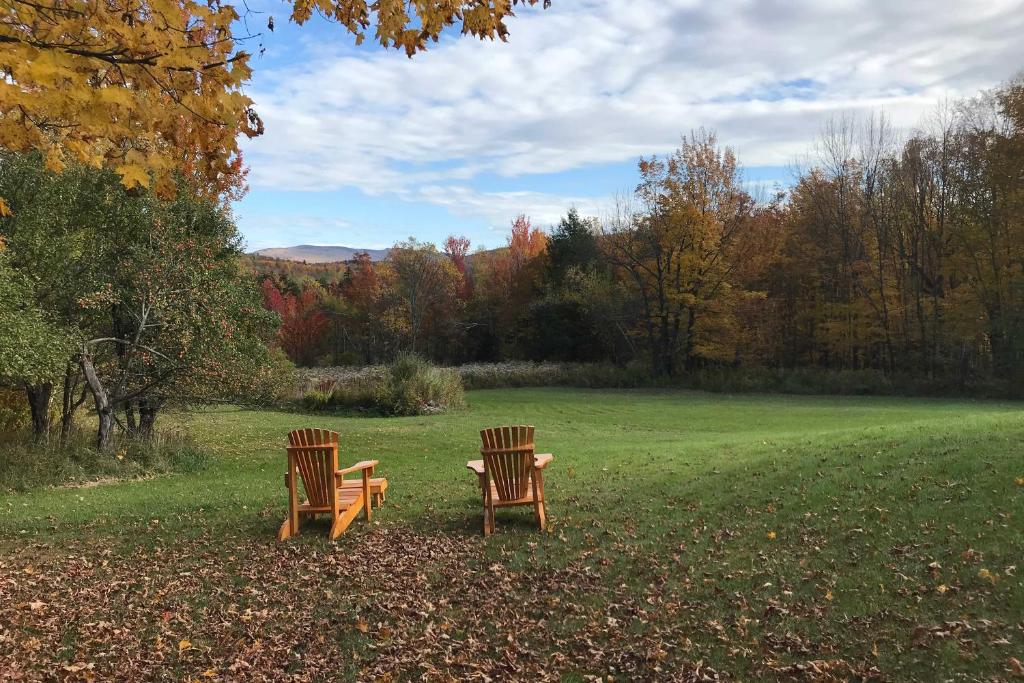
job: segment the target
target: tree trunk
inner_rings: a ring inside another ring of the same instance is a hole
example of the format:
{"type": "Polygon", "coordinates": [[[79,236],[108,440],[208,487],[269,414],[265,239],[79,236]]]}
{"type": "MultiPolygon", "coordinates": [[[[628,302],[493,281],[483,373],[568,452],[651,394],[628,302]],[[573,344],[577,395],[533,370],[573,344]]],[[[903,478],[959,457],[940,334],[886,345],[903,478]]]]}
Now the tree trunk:
{"type": "Polygon", "coordinates": [[[38,442],[45,440],[49,432],[50,426],[50,405],[53,385],[50,381],[33,385],[26,384],[25,388],[31,414],[33,438],[38,442]]]}
{"type": "Polygon", "coordinates": [[[88,389],[87,385],[82,387],[79,397],[75,400],[75,393],[78,388],[79,379],[77,367],[70,363],[66,370],[63,387],[63,394],[61,418],[60,441],[62,445],[66,444],[71,432],[74,421],[74,416],[78,409],[86,401],[88,389]]]}
{"type": "Polygon", "coordinates": [[[83,353],[80,364],[93,397],[98,418],[97,448],[104,451],[110,451],[113,445],[114,407],[107,392],[95,371],[91,357],[87,354],[83,353]]]}
{"type": "MultiPolygon", "coordinates": [[[[136,417],[135,404],[131,401],[126,402],[124,407],[125,417],[125,425],[126,431],[133,436],[139,432],[136,417]]],[[[140,403],[139,401],[141,411],[141,400],[140,403]]]]}
{"type": "Polygon", "coordinates": [[[155,424],[162,402],[156,399],[140,399],[138,403],[139,415],[138,435],[145,440],[150,440],[153,436],[155,424]]]}
{"type": "Polygon", "coordinates": [[[687,311],[686,336],[684,351],[684,367],[687,373],[693,372],[695,366],[695,359],[693,351],[694,347],[694,333],[696,318],[696,312],[691,306],[687,311]]]}

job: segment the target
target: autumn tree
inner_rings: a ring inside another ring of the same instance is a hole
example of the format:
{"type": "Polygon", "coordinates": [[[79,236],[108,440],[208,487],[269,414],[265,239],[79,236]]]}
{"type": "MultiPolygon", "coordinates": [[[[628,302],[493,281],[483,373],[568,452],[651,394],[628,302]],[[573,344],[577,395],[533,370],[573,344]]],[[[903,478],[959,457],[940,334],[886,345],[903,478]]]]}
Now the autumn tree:
{"type": "Polygon", "coordinates": [[[439,331],[443,323],[450,322],[452,308],[456,305],[461,279],[461,275],[453,262],[439,253],[434,245],[422,243],[411,237],[408,241],[399,242],[388,251],[388,263],[394,272],[396,290],[403,302],[407,315],[410,347],[414,352],[419,350],[424,326],[429,322],[435,322],[435,331],[439,331]]]}
{"type": "Polygon", "coordinates": [[[160,409],[168,403],[250,396],[247,381],[254,368],[270,363],[266,345],[274,331],[275,321],[260,305],[257,288],[239,270],[240,239],[231,218],[215,204],[182,191],[173,202],[164,202],[147,193],[120,203],[111,213],[103,232],[103,286],[79,299],[84,310],[92,314],[90,332],[83,341],[79,361],[91,394],[98,419],[98,447],[109,448],[119,413],[124,413],[126,430],[149,435],[160,409]],[[139,421],[133,425],[137,408],[139,421]]]}
{"type": "Polygon", "coordinates": [[[778,348],[772,359],[786,366],[812,365],[832,369],[874,369],[889,373],[917,373],[961,387],[987,377],[1008,378],[1021,371],[1021,262],[1021,143],[1018,80],[973,100],[938,110],[927,125],[899,146],[879,117],[860,122],[844,119],[827,124],[819,162],[800,177],[792,191],[783,222],[784,243],[767,285],[767,307],[776,312],[778,348]]]}
{"type": "Polygon", "coordinates": [[[323,289],[315,283],[308,283],[296,294],[281,292],[271,280],[265,279],[262,284],[264,306],[280,316],[280,326],[277,333],[277,340],[281,347],[296,364],[307,366],[315,365],[324,349],[326,332],[329,322],[322,303],[323,289]]]}
{"type": "Polygon", "coordinates": [[[378,269],[367,253],[362,252],[347,266],[341,284],[341,292],[344,302],[342,317],[334,335],[341,336],[346,346],[354,352],[356,361],[367,363],[380,362],[388,358],[394,350],[395,330],[397,313],[393,304],[392,285],[393,273],[387,269],[378,269]]]}
{"type": "Polygon", "coordinates": [[[546,269],[547,237],[542,230],[533,226],[529,217],[521,214],[512,219],[505,247],[476,253],[473,258],[472,271],[474,286],[474,297],[470,307],[470,343],[475,349],[473,357],[483,359],[519,355],[523,340],[519,338],[527,322],[530,303],[542,290],[546,269]]]}
{"type": "Polygon", "coordinates": [[[696,358],[727,358],[733,351],[729,340],[735,334],[729,309],[735,293],[731,276],[734,268],[727,255],[737,240],[743,239],[752,208],[752,198],[741,188],[736,158],[730,149],[719,149],[714,133],[699,131],[684,139],[680,148],[665,159],[641,159],[639,166],[641,181],[635,192],[636,203],[624,202],[606,230],[603,241],[609,261],[629,280],[641,303],[641,323],[650,356],[651,370],[655,376],[673,376],[677,370],[677,358],[690,370],[696,358]]]}
{"type": "Polygon", "coordinates": [[[460,288],[460,297],[464,300],[468,300],[472,295],[472,283],[467,268],[467,258],[471,242],[467,237],[450,235],[446,239],[444,246],[444,253],[452,262],[462,277],[462,284],[460,288]]]}
{"type": "Polygon", "coordinates": [[[622,333],[628,314],[623,307],[625,303],[619,283],[614,280],[601,253],[597,238],[598,227],[595,219],[583,219],[574,207],[552,229],[547,239],[542,294],[534,294],[529,298],[527,323],[519,344],[527,357],[540,360],[576,361],[625,360],[620,343],[626,340],[622,333]]]}
{"type": "Polygon", "coordinates": [[[959,143],[954,168],[951,237],[958,246],[954,271],[962,275],[959,288],[968,301],[976,303],[986,325],[985,331],[996,376],[1024,378],[1024,77],[965,105],[958,132],[959,143]]]}
{"type": "MultiPolygon", "coordinates": [[[[194,186],[214,195],[239,186],[242,166],[238,151],[238,135],[258,136],[264,128],[243,89],[250,77],[251,44],[259,37],[234,34],[240,16],[234,5],[190,0],[152,0],[142,3],[114,0],[106,2],[6,0],[0,32],[0,147],[16,151],[36,150],[44,154],[49,170],[57,171],[74,161],[115,169],[126,187],[147,186],[153,181],[163,197],[175,194],[174,173],[189,177],[194,186]]],[[[368,2],[364,0],[292,0],[290,19],[301,25],[317,13],[337,23],[360,43],[369,32],[384,47],[404,50],[410,56],[424,49],[448,27],[458,24],[463,34],[505,40],[508,34],[505,22],[517,5],[536,4],[537,0],[426,2],[368,2]]],[[[0,203],[0,214],[8,210],[6,203],[0,203]]]]}

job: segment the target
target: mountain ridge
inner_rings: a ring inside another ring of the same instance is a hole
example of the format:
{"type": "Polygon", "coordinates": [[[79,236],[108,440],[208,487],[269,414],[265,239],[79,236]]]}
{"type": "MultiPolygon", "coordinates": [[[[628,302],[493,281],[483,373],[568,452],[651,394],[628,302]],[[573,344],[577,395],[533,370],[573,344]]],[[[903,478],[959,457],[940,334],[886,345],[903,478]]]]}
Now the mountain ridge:
{"type": "Polygon", "coordinates": [[[252,255],[289,261],[312,263],[326,263],[350,261],[354,259],[356,254],[364,252],[368,253],[372,261],[380,261],[387,257],[388,249],[367,249],[338,245],[311,245],[305,244],[286,247],[273,247],[260,249],[250,252],[252,255]]]}

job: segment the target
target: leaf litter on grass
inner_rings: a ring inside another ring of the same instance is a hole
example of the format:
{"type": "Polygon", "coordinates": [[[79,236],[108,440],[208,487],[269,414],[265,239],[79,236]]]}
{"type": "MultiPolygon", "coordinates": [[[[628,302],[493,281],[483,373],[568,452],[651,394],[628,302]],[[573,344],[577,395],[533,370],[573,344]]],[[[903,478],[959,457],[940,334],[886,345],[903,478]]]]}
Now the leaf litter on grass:
{"type": "MultiPolygon", "coordinates": [[[[722,593],[727,609],[708,599],[708,590],[695,590],[676,560],[609,535],[606,548],[566,548],[567,556],[553,563],[535,553],[536,542],[507,551],[517,562],[494,561],[479,538],[379,526],[329,545],[312,532],[294,543],[208,536],[124,552],[81,541],[65,545],[35,544],[14,557],[0,558],[0,668],[6,680],[183,680],[554,681],[571,675],[581,680],[732,681],[729,672],[708,665],[710,648],[744,666],[739,678],[761,677],[827,681],[885,678],[874,661],[844,657],[838,639],[824,628],[817,637],[792,630],[793,619],[820,620],[828,602],[823,592],[820,603],[794,596],[785,580],[748,595],[711,586],[710,594],[722,593]],[[640,581],[626,582],[618,571],[623,560],[640,581]]],[[[719,567],[696,573],[724,586],[746,573],[719,567]]],[[[945,637],[943,625],[914,635],[920,648],[945,637]]],[[[728,542],[728,535],[716,533],[712,546],[728,542]]]]}

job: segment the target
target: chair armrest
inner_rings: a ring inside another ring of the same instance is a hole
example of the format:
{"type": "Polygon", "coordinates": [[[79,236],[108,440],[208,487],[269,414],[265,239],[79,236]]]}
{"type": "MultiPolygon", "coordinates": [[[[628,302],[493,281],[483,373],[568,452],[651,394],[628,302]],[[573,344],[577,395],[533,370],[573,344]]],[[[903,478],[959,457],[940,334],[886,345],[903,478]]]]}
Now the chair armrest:
{"type": "Polygon", "coordinates": [[[379,464],[379,460],[369,460],[367,461],[361,461],[350,467],[340,469],[335,472],[335,477],[343,477],[344,475],[364,470],[368,470],[371,475],[374,468],[379,464]]]}
{"type": "Polygon", "coordinates": [[[481,476],[485,474],[485,468],[483,460],[472,460],[468,461],[466,467],[481,476]]]}
{"type": "Polygon", "coordinates": [[[553,454],[536,454],[534,462],[534,468],[539,470],[545,468],[553,459],[553,454]]]}

